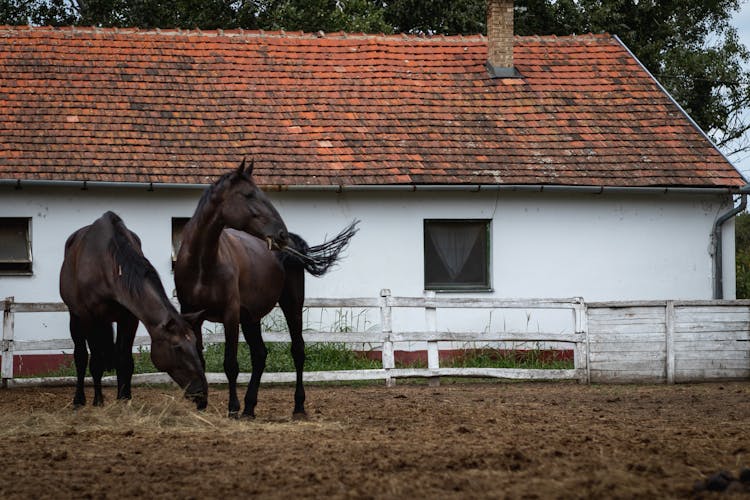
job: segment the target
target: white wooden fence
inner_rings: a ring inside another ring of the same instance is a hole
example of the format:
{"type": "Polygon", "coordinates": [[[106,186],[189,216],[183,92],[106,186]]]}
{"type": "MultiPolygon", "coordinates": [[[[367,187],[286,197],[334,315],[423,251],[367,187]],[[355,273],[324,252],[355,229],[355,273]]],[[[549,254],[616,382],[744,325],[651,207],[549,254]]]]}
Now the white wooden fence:
{"type": "MultiPolygon", "coordinates": [[[[335,299],[323,298],[306,298],[305,308],[349,308],[380,309],[380,327],[379,331],[338,332],[305,331],[304,336],[308,343],[331,342],[349,344],[376,344],[382,346],[382,369],[342,370],[323,372],[305,372],[305,381],[327,381],[384,380],[391,386],[397,378],[425,377],[434,382],[441,376],[464,377],[490,377],[535,380],[576,380],[584,382],[588,380],[584,303],[580,298],[562,299],[503,299],[443,298],[429,292],[422,297],[393,297],[389,290],[382,290],[379,297],[335,299]],[[456,368],[440,367],[440,342],[459,343],[525,342],[569,344],[574,351],[574,369],[456,368]],[[510,309],[569,310],[570,333],[531,331],[457,331],[439,330],[437,322],[438,308],[487,309],[510,309]],[[395,368],[394,344],[405,342],[427,342],[427,368],[395,368]],[[426,328],[421,331],[393,331],[393,308],[418,308],[424,310],[426,328]]],[[[73,349],[70,338],[44,341],[22,341],[14,339],[14,317],[16,313],[55,312],[67,311],[62,303],[17,303],[11,297],[4,300],[2,355],[2,379],[5,386],[41,384],[57,385],[74,383],[73,377],[37,379],[13,377],[13,353],[45,350],[58,352],[73,349]]],[[[295,380],[295,373],[267,373],[263,377],[263,382],[290,382],[295,380]]],[[[134,382],[166,382],[170,379],[164,374],[145,374],[134,377],[134,382]]],[[[263,332],[265,342],[289,342],[288,333],[263,332]]],[[[226,383],[224,373],[207,373],[208,383],[226,383]]],[[[204,344],[223,342],[223,334],[208,334],[204,336],[204,344]]],[[[135,346],[150,345],[150,337],[136,336],[135,346]]],[[[240,373],[239,382],[249,381],[250,373],[240,373]]],[[[113,383],[114,377],[105,377],[104,383],[113,383]]]]}
{"type": "MultiPolygon", "coordinates": [[[[429,291],[422,297],[393,297],[388,290],[382,290],[379,297],[335,299],[307,298],[306,308],[359,308],[380,310],[380,327],[377,331],[337,332],[305,331],[306,342],[330,342],[350,344],[374,344],[382,346],[382,369],[305,373],[305,381],[385,380],[390,386],[398,378],[425,377],[436,383],[441,376],[462,377],[488,377],[531,380],[576,380],[580,382],[678,382],[750,378],[750,301],[659,301],[586,303],[580,298],[556,299],[442,298],[429,291]],[[574,353],[574,367],[570,369],[455,368],[440,367],[440,343],[526,342],[570,346],[574,353]],[[453,331],[438,327],[437,310],[459,308],[466,310],[514,310],[569,311],[569,332],[551,331],[515,331],[510,329],[499,331],[453,331]],[[426,368],[395,368],[394,345],[404,342],[426,342],[428,363],[426,368]],[[393,311],[398,308],[424,309],[425,329],[418,331],[394,331],[393,311]]],[[[20,352],[69,350],[73,347],[71,339],[35,341],[14,340],[14,317],[16,313],[66,312],[64,303],[17,303],[10,297],[3,301],[2,363],[1,374],[4,385],[66,385],[74,383],[74,378],[16,378],[13,373],[13,355],[20,352]]],[[[134,377],[134,383],[158,383],[171,381],[166,374],[143,374],[134,377]]],[[[265,373],[263,382],[293,382],[295,373],[265,373]]],[[[266,342],[289,342],[287,333],[263,332],[266,342]]],[[[207,373],[208,383],[226,383],[224,373],[207,373]]],[[[204,335],[204,343],[223,342],[223,335],[204,335]]],[[[135,346],[150,346],[149,336],[137,336],[135,346]]],[[[250,373],[241,373],[240,382],[249,381],[250,373]]],[[[115,377],[105,377],[104,383],[114,384],[115,377]]]]}
{"type": "Polygon", "coordinates": [[[750,300],[711,300],[707,301],[656,301],[587,303],[588,340],[590,345],[589,364],[591,380],[597,382],[682,382],[750,378],[750,300]]]}

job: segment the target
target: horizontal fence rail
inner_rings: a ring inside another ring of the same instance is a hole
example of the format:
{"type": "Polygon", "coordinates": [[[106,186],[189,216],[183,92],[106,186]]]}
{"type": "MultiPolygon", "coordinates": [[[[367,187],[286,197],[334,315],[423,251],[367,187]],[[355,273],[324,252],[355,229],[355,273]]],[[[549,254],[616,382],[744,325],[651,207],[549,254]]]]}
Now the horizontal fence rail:
{"type": "MultiPolygon", "coordinates": [[[[545,299],[504,299],[437,296],[433,291],[421,297],[397,297],[384,288],[378,297],[342,298],[307,298],[304,305],[307,309],[349,308],[371,309],[379,312],[380,328],[342,332],[304,331],[305,341],[312,343],[371,344],[381,346],[382,369],[305,372],[304,379],[309,382],[383,380],[390,386],[399,378],[424,377],[435,383],[441,377],[487,377],[528,380],[575,380],[581,382],[678,382],[750,378],[750,301],[711,300],[707,301],[630,301],[585,303],[581,298],[545,299]],[[441,343],[480,343],[530,342],[552,345],[567,345],[574,353],[572,369],[480,368],[452,368],[440,366],[441,343]],[[452,309],[470,310],[566,311],[567,332],[555,331],[474,330],[456,331],[438,326],[438,310],[448,315],[452,309]],[[427,368],[397,368],[395,362],[395,343],[427,343],[427,368]],[[393,314],[398,309],[424,310],[424,328],[418,331],[394,327],[393,314]]],[[[17,378],[13,372],[13,356],[19,353],[73,350],[71,339],[20,340],[14,339],[14,320],[17,313],[59,313],[68,311],[63,303],[22,303],[10,297],[3,300],[3,322],[0,372],[4,386],[45,385],[72,385],[75,377],[43,378],[17,378]]],[[[165,383],[171,380],[165,373],[134,375],[133,383],[165,383]]],[[[264,373],[263,383],[294,382],[295,373],[264,373]]],[[[263,332],[265,342],[289,342],[288,333],[263,332]]],[[[227,383],[224,373],[207,373],[208,383],[227,383]]],[[[224,342],[223,334],[204,334],[204,344],[224,342]]],[[[136,336],[135,347],[150,347],[149,336],[136,336]]],[[[247,382],[251,374],[241,372],[238,381],[247,382]]],[[[114,385],[116,377],[105,377],[102,383],[114,385]]]]}
{"type": "MultiPolygon", "coordinates": [[[[391,386],[397,378],[425,377],[435,381],[441,376],[462,377],[488,377],[535,380],[576,380],[584,382],[588,381],[584,304],[580,298],[560,299],[480,299],[439,297],[433,292],[428,292],[422,297],[395,297],[385,288],[378,297],[350,298],[306,298],[305,308],[363,308],[379,310],[380,328],[375,331],[342,332],[304,331],[304,339],[310,343],[368,344],[381,345],[382,369],[352,370],[340,370],[324,372],[304,372],[305,381],[337,381],[384,380],[391,386]],[[473,368],[449,368],[440,366],[440,344],[458,342],[529,342],[570,344],[574,352],[574,369],[473,368]],[[547,332],[481,331],[452,331],[438,328],[436,317],[438,309],[450,308],[477,309],[514,309],[569,310],[572,333],[547,332]],[[394,344],[422,342],[427,344],[427,368],[396,368],[394,344]],[[424,309],[425,329],[420,331],[394,331],[392,318],[394,309],[424,309]]],[[[75,383],[73,377],[34,379],[13,377],[13,357],[15,353],[39,351],[68,351],[74,348],[72,339],[30,340],[14,340],[14,318],[17,313],[52,312],[67,312],[63,303],[20,303],[9,297],[4,300],[4,312],[2,358],[2,379],[5,386],[40,384],[58,385],[75,383]]],[[[292,382],[296,379],[294,372],[278,373],[265,372],[263,376],[263,383],[292,382]]],[[[133,379],[134,383],[161,383],[171,380],[165,373],[153,374],[141,374],[133,379]]],[[[263,332],[265,342],[290,342],[288,332],[263,332]]],[[[224,342],[223,334],[209,333],[203,335],[204,345],[224,342]]],[[[224,373],[207,373],[208,383],[227,383],[224,373]]],[[[134,347],[150,346],[150,337],[141,335],[135,337],[134,347]]],[[[104,377],[103,384],[115,384],[116,377],[104,377]]],[[[249,381],[250,373],[241,373],[238,381],[249,381]]]]}

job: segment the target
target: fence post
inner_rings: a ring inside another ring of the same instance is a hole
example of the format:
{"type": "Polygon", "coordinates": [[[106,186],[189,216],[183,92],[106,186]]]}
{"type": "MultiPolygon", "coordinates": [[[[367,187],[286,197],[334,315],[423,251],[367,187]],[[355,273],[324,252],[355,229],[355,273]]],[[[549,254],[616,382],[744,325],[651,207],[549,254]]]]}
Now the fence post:
{"type": "Polygon", "coordinates": [[[390,370],[395,369],[395,361],[393,343],[391,340],[392,325],[391,289],[381,289],[380,294],[380,302],[381,330],[384,338],[381,356],[383,369],[385,370],[385,379],[387,388],[395,386],[395,379],[391,377],[390,370]]]}
{"type": "Polygon", "coordinates": [[[590,385],[590,367],[589,358],[590,356],[587,317],[587,308],[583,298],[575,298],[573,305],[574,323],[574,333],[583,337],[583,341],[575,343],[574,360],[574,367],[578,373],[579,383],[585,382],[590,385]]]}
{"type": "MultiPolygon", "coordinates": [[[[425,301],[425,318],[426,328],[428,332],[437,332],[437,310],[435,300],[437,294],[433,291],[427,291],[424,293],[425,301]]],[[[427,342],[427,349],[428,371],[439,370],[439,349],[437,340],[432,340],[427,342]]],[[[440,377],[429,377],[429,386],[439,386],[440,382],[440,377]]]]}
{"type": "Polygon", "coordinates": [[[14,297],[5,297],[3,304],[3,324],[1,350],[1,360],[0,375],[2,379],[2,387],[8,387],[8,381],[13,379],[13,365],[14,351],[13,346],[14,330],[14,313],[12,309],[12,305],[14,301],[14,297]]]}
{"type": "Polygon", "coordinates": [[[674,333],[676,317],[675,316],[674,300],[667,300],[665,310],[665,362],[666,380],[667,384],[674,384],[675,366],[674,339],[674,333]]]}

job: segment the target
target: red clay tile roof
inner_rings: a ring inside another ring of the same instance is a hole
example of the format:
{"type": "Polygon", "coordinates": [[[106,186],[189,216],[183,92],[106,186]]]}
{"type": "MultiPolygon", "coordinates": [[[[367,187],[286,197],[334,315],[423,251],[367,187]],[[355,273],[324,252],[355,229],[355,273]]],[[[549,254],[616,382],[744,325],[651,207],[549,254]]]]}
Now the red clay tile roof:
{"type": "Polygon", "coordinates": [[[745,181],[673,103],[617,40],[609,35],[565,37],[515,37],[515,63],[523,79],[491,79],[485,68],[487,45],[485,37],[431,37],[245,32],[182,32],[65,28],[0,27],[0,179],[102,181],[207,184],[247,155],[255,157],[257,183],[265,185],[515,184],[622,186],[737,187],[745,181]]]}

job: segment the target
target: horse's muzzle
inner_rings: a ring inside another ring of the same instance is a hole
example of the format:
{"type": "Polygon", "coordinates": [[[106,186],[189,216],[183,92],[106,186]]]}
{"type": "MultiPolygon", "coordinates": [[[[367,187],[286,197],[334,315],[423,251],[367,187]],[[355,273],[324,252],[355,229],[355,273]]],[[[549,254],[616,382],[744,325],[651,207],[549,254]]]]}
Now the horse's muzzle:
{"type": "Polygon", "coordinates": [[[207,382],[204,380],[196,379],[191,382],[185,390],[185,397],[189,399],[195,403],[198,410],[202,410],[207,407],[208,395],[208,391],[207,382]]]}

